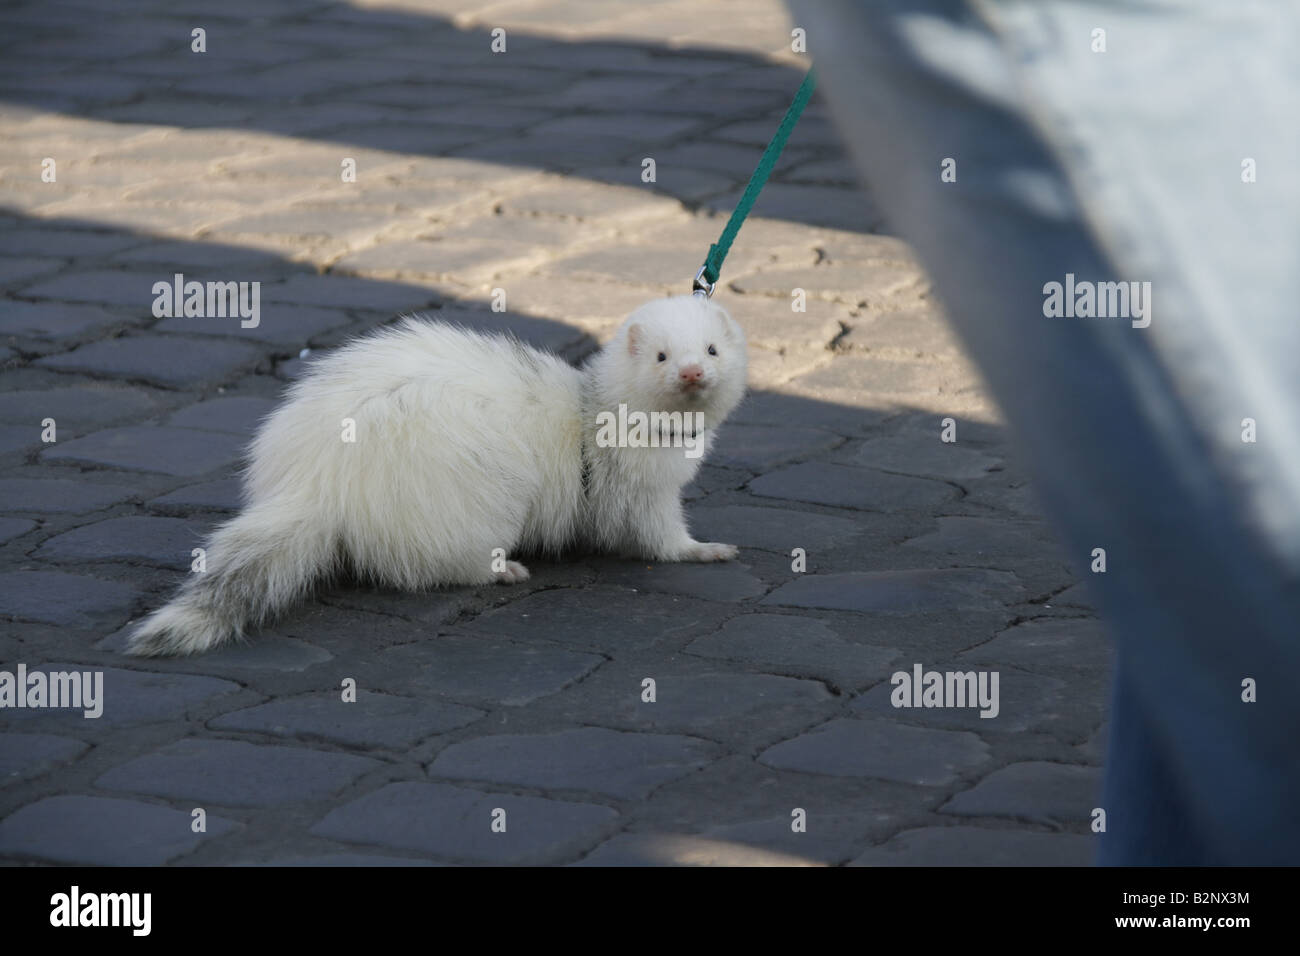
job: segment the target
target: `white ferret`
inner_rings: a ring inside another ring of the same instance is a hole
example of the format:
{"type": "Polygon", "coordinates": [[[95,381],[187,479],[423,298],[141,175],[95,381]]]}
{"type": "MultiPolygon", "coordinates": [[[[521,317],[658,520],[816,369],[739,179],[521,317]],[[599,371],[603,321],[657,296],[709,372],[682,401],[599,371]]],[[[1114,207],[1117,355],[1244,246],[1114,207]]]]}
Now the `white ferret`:
{"type": "Polygon", "coordinates": [[[513,556],[583,547],[662,561],[723,561],[736,556],[734,545],[694,541],[684,519],[679,491],[693,478],[718,426],[743,398],[747,367],[745,334],[724,309],[696,295],[649,302],[630,315],[607,345],[582,370],[515,340],[414,318],[351,343],[314,364],[260,428],[252,444],[241,514],[216,530],[207,546],[207,570],[191,578],[173,601],[145,618],[130,636],[126,652],[140,656],[192,654],[223,644],[303,597],[317,580],[345,568],[385,586],[408,590],[526,580],[530,573],[513,556]]]}

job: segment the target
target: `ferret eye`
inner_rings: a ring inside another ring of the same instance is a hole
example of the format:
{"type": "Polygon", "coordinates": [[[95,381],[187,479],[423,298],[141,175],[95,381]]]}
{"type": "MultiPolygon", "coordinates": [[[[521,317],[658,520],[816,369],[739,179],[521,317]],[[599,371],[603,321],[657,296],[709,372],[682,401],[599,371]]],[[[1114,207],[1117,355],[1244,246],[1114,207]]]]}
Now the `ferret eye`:
{"type": "Polygon", "coordinates": [[[666,361],[666,354],[663,352],[659,352],[657,357],[659,362],[662,362],[666,361]]]}
{"type": "Polygon", "coordinates": [[[709,355],[714,356],[718,354],[714,345],[710,345],[707,350],[709,355]]]}

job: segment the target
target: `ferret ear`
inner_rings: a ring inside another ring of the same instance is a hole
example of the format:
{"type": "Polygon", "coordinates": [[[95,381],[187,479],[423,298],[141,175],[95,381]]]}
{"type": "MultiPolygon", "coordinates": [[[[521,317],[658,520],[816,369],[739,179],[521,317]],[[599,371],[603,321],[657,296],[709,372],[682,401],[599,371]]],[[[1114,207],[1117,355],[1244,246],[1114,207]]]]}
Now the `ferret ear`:
{"type": "Polygon", "coordinates": [[[731,317],[729,313],[722,311],[721,316],[725,334],[728,339],[733,342],[744,342],[744,332],[740,325],[731,317]]]}
{"type": "Polygon", "coordinates": [[[628,352],[634,355],[639,352],[643,335],[643,329],[641,325],[634,323],[627,328],[626,336],[628,352]]]}

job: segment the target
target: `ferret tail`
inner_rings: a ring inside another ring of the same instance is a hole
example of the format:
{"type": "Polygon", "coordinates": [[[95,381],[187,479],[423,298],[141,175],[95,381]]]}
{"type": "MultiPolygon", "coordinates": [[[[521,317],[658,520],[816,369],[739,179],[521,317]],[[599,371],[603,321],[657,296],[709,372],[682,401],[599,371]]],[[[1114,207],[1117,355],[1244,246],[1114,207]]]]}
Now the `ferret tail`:
{"type": "Polygon", "coordinates": [[[193,573],[174,600],[147,616],[130,635],[124,653],[136,656],[184,656],[203,652],[243,637],[246,626],[264,621],[302,597],[315,580],[333,561],[334,553],[330,534],[314,527],[315,522],[290,514],[292,509],[253,508],[218,528],[207,546],[204,569],[193,573]]]}

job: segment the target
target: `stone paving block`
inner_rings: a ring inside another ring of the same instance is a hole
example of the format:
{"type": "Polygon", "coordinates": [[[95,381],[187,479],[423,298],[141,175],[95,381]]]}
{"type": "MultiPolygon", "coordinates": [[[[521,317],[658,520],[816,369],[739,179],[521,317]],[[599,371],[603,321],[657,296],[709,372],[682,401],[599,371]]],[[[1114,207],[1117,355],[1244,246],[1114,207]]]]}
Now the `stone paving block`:
{"type": "Polygon", "coordinates": [[[137,493],[128,486],[45,477],[41,478],[0,478],[0,505],[12,512],[83,513],[99,510],[128,499],[137,493]]]}
{"type": "Polygon", "coordinates": [[[834,433],[822,429],[791,426],[786,427],[728,422],[719,429],[717,442],[706,458],[712,464],[758,471],[788,462],[816,456],[841,444],[844,440],[834,433]]]}
{"type": "MultiPolygon", "coordinates": [[[[752,218],[746,221],[747,239],[736,244],[728,255],[724,278],[714,300],[729,310],[738,320],[751,309],[761,312],[779,306],[789,311],[791,300],[788,290],[781,298],[760,303],[757,296],[734,296],[727,277],[738,276],[759,268],[812,268],[818,259],[817,245],[822,233],[810,227],[795,227],[752,218]]],[[[711,217],[699,213],[688,218],[675,215],[637,222],[635,230],[623,227],[622,233],[635,233],[632,237],[637,242],[672,248],[693,249],[701,259],[711,244],[717,240],[723,219],[732,212],[729,206],[724,214],[711,217]]],[[[669,283],[672,294],[681,292],[682,280],[675,275],[662,277],[660,281],[669,283]]],[[[802,326],[804,319],[791,311],[792,322],[802,326]]],[[[716,199],[709,199],[708,204],[717,204],[716,199]]],[[[748,178],[751,168],[742,175],[748,178]]],[[[793,340],[781,344],[794,345],[793,340]]]]}
{"type": "Polygon", "coordinates": [[[483,613],[467,625],[467,629],[477,634],[514,638],[524,643],[542,636],[549,640],[585,646],[631,648],[649,647],[664,638],[706,624],[717,617],[720,612],[697,600],[618,589],[587,589],[565,588],[536,593],[483,613]]]}
{"type": "Polygon", "coordinates": [[[772,746],[758,756],[760,762],[777,769],[838,776],[882,779],[924,786],[944,786],[956,781],[960,774],[973,770],[989,761],[989,747],[973,733],[911,727],[890,721],[835,719],[793,739],[772,746]]]}
{"type": "Polygon", "coordinates": [[[25,257],[0,256],[0,285],[15,283],[55,273],[65,265],[64,261],[60,259],[25,257]]]}
{"type": "Polygon", "coordinates": [[[363,242],[373,238],[390,226],[393,218],[389,211],[377,209],[359,210],[345,204],[300,203],[281,209],[223,218],[213,229],[214,235],[236,241],[246,235],[253,235],[301,239],[322,238],[347,244],[363,242]]]}
{"type": "Polygon", "coordinates": [[[798,377],[792,386],[825,402],[873,407],[926,409],[927,418],[941,410],[943,417],[987,410],[992,406],[983,391],[973,367],[964,362],[938,362],[910,357],[880,356],[873,355],[847,354],[837,356],[833,363],[798,377]]]}
{"type": "Polygon", "coordinates": [[[777,389],[783,387],[802,376],[830,363],[834,355],[821,346],[812,347],[791,344],[781,349],[758,347],[751,351],[749,367],[749,380],[752,387],[777,389]]]}
{"type": "Polygon", "coordinates": [[[241,456],[245,442],[240,437],[196,430],[157,426],[129,426],[99,431],[86,437],[48,447],[42,456],[48,460],[63,460],[180,476],[202,475],[216,470],[233,466],[241,456]]]}
{"type": "Polygon", "coordinates": [[[806,830],[798,833],[792,829],[792,813],[787,811],[771,817],[715,826],[706,831],[707,836],[737,846],[740,850],[763,851],[811,864],[833,865],[846,862],[853,856],[853,848],[861,843],[874,824],[878,826],[882,814],[850,805],[851,812],[834,812],[835,803],[823,800],[821,792],[814,789],[810,806],[804,806],[806,830]]]}
{"type": "Polygon", "coordinates": [[[697,739],[670,735],[627,733],[588,727],[547,734],[513,735],[491,735],[457,743],[442,751],[428,769],[431,777],[484,782],[496,785],[518,785],[536,789],[589,791],[623,799],[644,799],[660,785],[689,773],[706,764],[719,751],[716,746],[697,739]]]}
{"type": "Polygon", "coordinates": [[[635,218],[649,214],[662,206],[667,205],[666,201],[638,188],[603,185],[581,184],[552,178],[550,181],[506,200],[501,207],[503,213],[513,215],[536,215],[595,220],[618,218],[635,218]]]}
{"type": "MultiPolygon", "coordinates": [[[[0,236],[0,254],[92,258],[111,254],[146,242],[145,238],[110,232],[100,232],[48,227],[41,223],[29,223],[22,226],[8,228],[0,236]]],[[[6,311],[22,303],[6,302],[6,311]]]]}
{"type": "Polygon", "coordinates": [[[629,588],[635,591],[661,592],[686,595],[714,601],[739,601],[763,595],[768,587],[744,567],[736,563],[706,564],[655,564],[637,561],[613,564],[602,568],[601,577],[602,583],[629,588]]]}
{"type": "Polygon", "coordinates": [[[744,183],[751,174],[756,163],[755,154],[752,148],[734,143],[692,140],[660,149],[655,154],[657,168],[671,169],[675,165],[698,169],[713,170],[730,175],[738,183],[744,183]]]}
{"type": "Polygon", "coordinates": [[[537,134],[529,131],[515,136],[492,139],[453,151],[455,157],[484,163],[524,165],[551,172],[574,170],[593,164],[601,166],[628,160],[632,154],[643,151],[644,144],[632,136],[612,136],[556,139],[553,135],[537,134]]]}
{"type": "Polygon", "coordinates": [[[0,426],[0,454],[20,451],[40,443],[41,428],[34,426],[0,426]]]}
{"type": "MultiPolygon", "coordinates": [[[[990,668],[998,674],[997,712],[991,717],[980,716],[986,709],[979,704],[978,696],[965,707],[894,707],[891,699],[896,687],[890,680],[880,684],[854,700],[850,708],[856,715],[888,718],[951,729],[969,730],[976,733],[1018,733],[1028,730],[1052,731],[1069,724],[1068,716],[1078,710],[1077,703],[1066,698],[1067,685],[1061,680],[1002,667],[990,668]]],[[[990,669],[977,669],[968,665],[927,666],[924,671],[975,673],[977,681],[981,672],[986,673],[990,669]]],[[[905,673],[911,686],[914,666],[909,662],[899,667],[898,672],[905,673]]],[[[991,707],[986,712],[995,713],[991,707]]]]}
{"type": "Polygon", "coordinates": [[[46,281],[24,286],[21,291],[24,298],[56,300],[70,302],[90,303],[97,306],[112,305],[131,307],[138,310],[141,317],[148,315],[156,297],[152,291],[153,284],[160,281],[170,281],[171,276],[147,272],[134,272],[100,269],[67,273],[46,281]]]}
{"type": "Polygon", "coordinates": [[[756,424],[785,427],[794,425],[825,430],[843,436],[854,436],[878,434],[880,425],[887,417],[884,411],[825,402],[794,394],[751,389],[746,398],[728,421],[737,424],[756,424]]]}
{"type": "MultiPolygon", "coordinates": [[[[712,131],[712,135],[723,141],[743,143],[752,146],[765,147],[770,139],[774,130],[768,118],[756,120],[743,120],[720,126],[712,131]]],[[[840,142],[839,135],[828,121],[815,115],[816,105],[809,105],[798,126],[798,138],[800,145],[837,146],[840,142]]]]}
{"type": "MultiPolygon", "coordinates": [[[[652,183],[641,183],[642,166],[640,162],[634,161],[618,165],[587,167],[582,170],[583,175],[593,180],[618,185],[641,186],[656,194],[668,196],[683,202],[697,202],[730,190],[735,184],[731,177],[718,173],[679,167],[657,173],[657,181],[652,183]]],[[[646,245],[639,248],[649,256],[658,256],[662,254],[662,248],[646,245]]],[[[672,252],[673,262],[678,262],[682,254],[680,250],[672,252]]],[[[653,282],[661,281],[664,272],[655,272],[653,282]]]]}
{"type": "Polygon", "coordinates": [[[994,555],[1022,558],[1033,556],[1037,558],[1053,558],[1057,548],[1044,540],[1047,533],[1041,522],[1010,521],[977,517],[956,516],[952,517],[936,517],[938,530],[906,540],[902,546],[920,551],[960,555],[965,558],[986,561],[994,555]]]}
{"type": "MultiPolygon", "coordinates": [[[[812,268],[766,267],[739,275],[728,282],[731,288],[748,296],[768,296],[778,298],[788,309],[795,289],[803,289],[808,299],[830,299],[852,304],[862,302],[885,303],[903,295],[923,281],[920,271],[911,261],[884,261],[825,263],[812,268]]],[[[820,189],[824,187],[801,187],[789,186],[788,189],[820,189]]],[[[861,324],[860,320],[849,319],[849,325],[861,324]]]]}
{"type": "Polygon", "coordinates": [[[863,532],[867,526],[866,521],[777,508],[726,505],[720,506],[691,508],[689,512],[692,531],[699,538],[788,554],[795,547],[811,548],[818,545],[824,547],[843,541],[863,532]]]}
{"type": "Polygon", "coordinates": [[[233,511],[241,506],[241,485],[238,478],[229,478],[186,486],[153,499],[148,503],[151,507],[161,510],[186,514],[193,508],[233,511]]]}
{"type": "Polygon", "coordinates": [[[871,848],[852,861],[851,866],[1034,866],[1093,866],[1097,841],[1081,835],[959,826],[918,828],[904,831],[879,846],[871,848]]]}
{"type": "Polygon", "coordinates": [[[0,733],[0,787],[27,778],[37,776],[75,759],[88,749],[88,745],[71,737],[34,733],[0,733]]]}
{"type": "Polygon", "coordinates": [[[431,861],[373,854],[347,853],[335,853],[316,856],[279,857],[263,862],[253,863],[249,862],[230,864],[234,866],[283,867],[425,867],[442,865],[431,861]]]}
{"type": "Polygon", "coordinates": [[[518,864],[549,862],[579,851],[605,833],[619,815],[608,807],[507,794],[489,793],[441,784],[406,782],[391,784],[330,812],[311,833],[349,843],[384,846],[446,858],[479,863],[518,864]],[[493,832],[494,809],[505,810],[505,832],[493,832]]]}
{"type": "Polygon", "coordinates": [[[782,181],[824,183],[846,185],[858,185],[862,179],[860,171],[845,157],[828,160],[816,160],[799,163],[788,169],[780,177],[782,181]]]}
{"type": "Polygon", "coordinates": [[[508,216],[494,211],[477,215],[457,217],[456,221],[436,224],[426,233],[422,233],[421,238],[436,239],[445,243],[449,240],[471,239],[525,243],[559,249],[582,242],[589,237],[589,230],[581,224],[560,219],[529,216],[508,216]]]}
{"type": "Polygon", "coordinates": [[[70,305],[66,303],[5,301],[0,311],[0,335],[5,335],[43,339],[56,339],[100,333],[107,329],[129,326],[133,320],[97,306],[85,305],[70,305]]]}
{"type": "Polygon", "coordinates": [[[46,541],[35,553],[38,558],[49,561],[123,561],[144,563],[162,567],[189,570],[192,560],[191,551],[204,545],[204,527],[191,520],[158,517],[126,516],[88,524],[54,536],[46,541]]]}
{"type": "Polygon", "coordinates": [[[847,332],[835,342],[838,350],[849,352],[877,352],[902,358],[934,358],[951,361],[961,361],[963,357],[962,345],[951,327],[929,300],[918,304],[908,301],[908,290],[900,292],[901,303],[874,302],[881,310],[857,315],[849,320],[847,332]]]}
{"type": "Polygon", "coordinates": [[[165,319],[153,327],[157,332],[236,337],[250,342],[265,343],[296,349],[304,347],[311,341],[332,330],[351,325],[351,320],[344,312],[308,306],[297,307],[276,303],[261,309],[257,327],[244,328],[240,322],[225,324],[220,320],[186,317],[165,319]]]}
{"type": "Polygon", "coordinates": [[[418,625],[438,625],[446,623],[458,615],[468,602],[465,594],[447,591],[421,592],[407,592],[370,586],[358,583],[350,583],[321,589],[317,596],[322,603],[338,608],[360,610],[412,622],[418,625]]]}
{"type": "MultiPolygon", "coordinates": [[[[377,676],[394,676],[381,666],[378,652],[386,648],[430,640],[441,631],[419,619],[414,620],[385,613],[377,613],[339,601],[328,604],[309,599],[293,606],[282,615],[272,620],[250,639],[249,649],[272,637],[286,637],[332,653],[350,662],[349,666],[364,667],[377,676]]],[[[363,686],[384,688],[368,679],[358,681],[363,686]]],[[[340,582],[334,593],[346,591],[347,582],[340,582]]]]}
{"type": "Polygon", "coordinates": [[[1019,667],[1035,672],[1068,675],[1084,671],[1108,671],[1113,665],[1113,650],[1101,623],[1093,619],[1071,619],[1045,618],[1025,622],[1005,630],[992,640],[957,655],[958,660],[982,663],[1012,661],[1019,667]]]}
{"type": "MultiPolygon", "coordinates": [[[[227,379],[238,371],[256,366],[264,357],[259,349],[241,342],[196,340],[189,338],[142,335],[103,340],[82,346],[70,352],[38,359],[35,364],[65,371],[75,371],[121,378],[143,380],[175,387],[192,387],[200,383],[227,379]]],[[[237,328],[240,320],[235,318],[201,320],[237,328]]]]}
{"type": "MultiPolygon", "coordinates": [[[[187,237],[210,230],[215,224],[239,214],[242,206],[231,201],[151,202],[123,202],[106,194],[102,200],[72,199],[43,208],[42,214],[51,216],[84,217],[88,220],[110,222],[117,228],[143,234],[178,237],[187,237]]],[[[89,281],[106,290],[103,299],[122,305],[138,305],[139,277],[120,281],[111,278],[115,273],[100,270],[89,281]]],[[[93,301],[83,280],[64,287],[55,284],[66,276],[73,280],[80,277],[65,273],[49,281],[41,291],[41,298],[63,298],[62,291],[73,301],[93,301]]],[[[146,273],[144,309],[148,309],[155,298],[150,291],[154,281],[169,279],[171,276],[146,273]]],[[[23,295],[35,295],[25,289],[23,295]]],[[[193,148],[202,149],[202,143],[193,148]]]]}
{"type": "Polygon", "coordinates": [[[251,436],[258,425],[278,404],[274,400],[250,396],[232,396],[207,400],[184,408],[170,416],[167,423],[171,426],[251,436]]]}
{"type": "Polygon", "coordinates": [[[365,774],[384,765],[366,757],[275,745],[259,745],[236,741],[191,738],[179,741],[108,771],[94,782],[97,788],[146,794],[181,800],[193,800],[220,806],[267,807],[327,799],[365,774]]]}
{"type": "Polygon", "coordinates": [[[55,863],[106,866],[159,866],[186,855],[204,843],[237,829],[239,824],[210,813],[206,818],[206,833],[193,833],[191,813],[131,800],[69,795],[49,797],[23,807],[0,822],[0,855],[55,863]]]}
{"type": "MultiPolygon", "coordinates": [[[[590,279],[655,286],[665,281],[694,274],[698,267],[699,250],[686,247],[665,247],[660,244],[625,242],[614,246],[606,245],[547,263],[540,269],[543,274],[555,276],[577,276],[590,279]]],[[[628,188],[636,188],[628,182],[628,188]]]]}
{"type": "Polygon", "coordinates": [[[404,750],[433,735],[445,733],[473,722],[483,716],[483,711],[448,703],[360,691],[355,702],[344,704],[339,693],[283,699],[227,714],[209,721],[211,729],[243,731],[306,739],[318,738],[347,746],[404,750]]]}
{"type": "Polygon", "coordinates": [[[0,544],[3,544],[28,532],[37,526],[37,522],[26,519],[0,517],[0,544]]]}
{"type": "Polygon", "coordinates": [[[143,85],[143,81],[103,70],[86,71],[77,70],[74,75],[66,74],[42,77],[39,82],[33,81],[12,83],[8,85],[11,90],[25,90],[47,94],[52,93],[63,93],[74,97],[83,102],[114,102],[128,99],[140,93],[143,85]]]}
{"type": "Polygon", "coordinates": [[[979,507],[993,509],[998,512],[1009,512],[1011,516],[1028,517],[1045,523],[1046,517],[1042,505],[1034,488],[1018,478],[1003,474],[997,474],[968,486],[967,504],[979,507]]]}
{"type": "Polygon", "coordinates": [[[887,678],[892,672],[889,665],[901,654],[897,648],[856,644],[842,639],[830,628],[816,619],[798,616],[763,614],[744,614],[730,620],[718,632],[696,639],[686,648],[686,652],[705,657],[743,662],[766,668],[775,673],[830,681],[840,687],[854,688],[887,678]]]}
{"type": "Polygon", "coordinates": [[[486,278],[499,274],[510,275],[514,272],[525,271],[545,258],[546,250],[530,243],[517,241],[460,239],[454,241],[419,239],[389,242],[346,255],[335,264],[336,270],[344,274],[362,274],[380,276],[435,276],[452,275],[461,277],[486,278]]]}
{"type": "Polygon", "coordinates": [[[428,307],[441,299],[430,289],[391,283],[379,283],[354,277],[338,276],[296,275],[272,287],[264,287],[262,291],[263,309],[268,302],[285,302],[297,305],[312,305],[340,308],[363,308],[396,314],[428,307]]]}
{"type": "Polygon", "coordinates": [[[117,626],[128,617],[140,596],[139,592],[126,584],[57,571],[35,570],[0,572],[0,614],[18,619],[81,629],[91,629],[117,626]]]}
{"type": "Polygon", "coordinates": [[[750,483],[750,490],[760,496],[809,502],[840,507],[889,512],[900,511],[931,511],[957,496],[957,490],[946,483],[923,478],[895,475],[880,471],[822,462],[804,462],[762,475],[750,483]]]}
{"type": "Polygon", "coordinates": [[[333,653],[305,641],[274,635],[258,635],[246,641],[228,643],[204,657],[205,666],[219,672],[227,672],[233,670],[268,670],[284,672],[298,672],[333,659],[333,653]]]}
{"type": "Polygon", "coordinates": [[[567,323],[510,312],[494,313],[483,309],[444,308],[423,313],[420,317],[433,321],[460,325],[484,333],[511,335],[536,348],[558,354],[564,353],[568,350],[595,349],[595,344],[585,332],[567,323]]]}
{"type": "Polygon", "coordinates": [[[597,655],[548,646],[533,646],[496,640],[485,634],[466,637],[450,636],[389,649],[379,656],[377,665],[382,672],[403,675],[403,687],[415,691],[490,702],[506,706],[519,706],[555,693],[594,670],[604,659],[597,655]]]}
{"type": "MultiPolygon", "coordinates": [[[[706,115],[723,122],[739,114],[751,114],[763,111],[785,110],[789,102],[773,91],[731,88],[716,85],[714,76],[675,87],[672,91],[675,112],[706,115]]],[[[791,156],[798,156],[797,146],[791,149],[791,156]]],[[[789,176],[781,176],[778,181],[787,180],[789,176]]],[[[854,179],[846,181],[855,185],[856,173],[854,179]]],[[[782,156],[788,162],[791,157],[782,156]]]]}
{"type": "Polygon", "coordinates": [[[992,469],[1002,463],[1001,459],[964,446],[959,442],[945,442],[941,440],[942,425],[936,420],[933,434],[883,437],[866,442],[856,455],[856,460],[863,466],[880,470],[922,476],[930,476],[958,481],[983,477],[992,469]]]}
{"type": "Polygon", "coordinates": [[[751,346],[760,345],[771,348],[780,349],[795,345],[830,349],[832,342],[838,342],[843,332],[843,323],[852,319],[849,308],[842,304],[806,296],[803,302],[804,311],[793,311],[794,300],[788,292],[784,298],[748,295],[739,297],[730,304],[728,310],[745,331],[747,340],[751,346]]]}
{"type": "Polygon", "coordinates": [[[28,663],[28,673],[83,672],[102,673],[102,715],[97,718],[84,717],[85,708],[6,709],[4,713],[10,722],[22,722],[23,729],[39,730],[49,728],[78,733],[107,731],[115,732],[124,727],[182,719],[191,710],[218,696],[238,692],[239,684],[211,677],[171,673],[159,673],[76,663],[59,662],[28,663]]]}
{"type": "MultiPolygon", "coordinates": [[[[864,232],[879,229],[884,223],[882,213],[862,190],[854,186],[801,184],[778,182],[771,182],[764,189],[755,207],[755,215],[768,218],[793,219],[810,224],[844,230],[864,232]]],[[[868,278],[862,285],[876,285],[868,278]]]]}
{"type": "Polygon", "coordinates": [[[614,326],[655,296],[643,288],[619,286],[576,279],[536,275],[508,279],[502,287],[506,289],[510,308],[524,314],[549,317],[565,322],[585,321],[598,323],[612,331],[614,326]]]}
{"type": "Polygon", "coordinates": [[[794,854],[777,852],[723,839],[700,835],[653,832],[635,832],[616,835],[574,865],[608,867],[637,866],[718,866],[741,867],[768,866],[801,866],[816,865],[816,861],[794,854]]]}
{"type": "Polygon", "coordinates": [[[0,392],[0,421],[38,425],[46,417],[54,418],[60,431],[84,431],[87,427],[133,416],[145,416],[155,406],[152,398],[142,390],[104,384],[94,384],[36,390],[21,390],[0,392]]]}
{"type": "Polygon", "coordinates": [[[625,673],[600,675],[583,683],[583,700],[571,692],[565,699],[569,717],[583,723],[600,723],[634,730],[722,737],[743,737],[753,732],[752,722],[760,722],[764,733],[776,733],[782,726],[806,723],[834,698],[820,682],[773,675],[728,672],[674,673],[674,665],[665,662],[657,666],[648,664],[633,676],[625,673]],[[654,678],[656,698],[653,702],[643,701],[643,679],[654,678]]]}
{"type": "MultiPolygon", "coordinates": [[[[161,270],[164,277],[180,269],[190,279],[202,274],[205,279],[219,271],[229,276],[231,280],[250,281],[264,276],[268,278],[303,268],[261,249],[211,243],[197,243],[178,240],[158,240],[115,254],[112,261],[130,264],[134,268],[139,264],[147,264],[161,270]]],[[[204,190],[219,188],[251,196],[257,192],[259,184],[240,180],[218,180],[204,183],[204,190]]],[[[161,184],[154,182],[149,188],[154,198],[168,198],[163,191],[164,186],[174,190],[178,196],[190,193],[194,187],[190,182],[176,182],[161,184]]],[[[280,182],[267,192],[274,192],[277,199],[284,199],[286,191],[284,184],[280,182]]],[[[200,321],[191,317],[190,323],[200,321]]],[[[141,194],[133,190],[133,195],[141,194]]]]}
{"type": "Polygon", "coordinates": [[[1021,589],[1014,575],[1007,572],[978,569],[940,569],[826,574],[812,574],[798,578],[762,599],[763,604],[909,614],[951,609],[998,609],[1018,596],[1021,589]]]}
{"type": "Polygon", "coordinates": [[[1100,768],[1040,761],[1011,764],[985,777],[971,789],[959,793],[940,808],[940,812],[966,816],[989,816],[1019,818],[1036,822],[1070,825],[1085,825],[1091,822],[1091,812],[1098,804],[1101,791],[1101,773],[1100,768]]]}
{"type": "Polygon", "coordinates": [[[1068,588],[1053,599],[1055,605],[1079,607],[1092,610],[1094,606],[1092,593],[1083,581],[1068,588]]]}
{"type": "Polygon", "coordinates": [[[1081,758],[1091,764],[1104,766],[1109,745],[1110,725],[1108,720],[1100,724],[1083,744],[1079,745],[1076,749],[1081,758]]]}
{"type": "MultiPolygon", "coordinates": [[[[205,652],[200,659],[205,670],[222,675],[252,670],[291,672],[299,672],[334,658],[329,651],[301,640],[275,635],[256,634],[244,640],[233,640],[212,651],[205,652]]],[[[129,625],[95,643],[95,649],[117,653],[125,653],[129,637],[138,622],[133,621],[129,625]]],[[[148,611],[161,606],[167,598],[159,598],[149,604],[148,611]]]]}
{"type": "Polygon", "coordinates": [[[394,82],[369,85],[351,92],[350,98],[362,104],[375,104],[385,107],[397,107],[415,109],[429,109],[447,105],[455,105],[470,101],[478,101],[496,96],[500,91],[449,84],[432,87],[425,84],[403,83],[394,82]]]}

